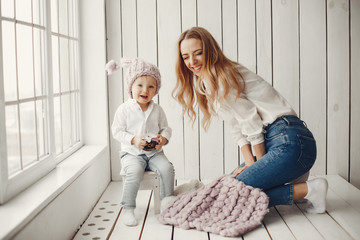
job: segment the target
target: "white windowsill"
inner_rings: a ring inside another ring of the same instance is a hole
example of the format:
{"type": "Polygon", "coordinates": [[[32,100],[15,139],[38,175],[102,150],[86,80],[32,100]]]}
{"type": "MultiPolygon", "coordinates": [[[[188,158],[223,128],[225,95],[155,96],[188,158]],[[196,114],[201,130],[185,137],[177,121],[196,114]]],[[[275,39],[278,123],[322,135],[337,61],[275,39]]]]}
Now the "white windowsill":
{"type": "Polygon", "coordinates": [[[99,154],[107,150],[107,146],[103,145],[85,145],[58,165],[57,167],[48,174],[33,185],[15,197],[5,204],[0,206],[0,239],[11,237],[20,230],[38,214],[45,207],[63,191],[89,167],[99,154]]]}

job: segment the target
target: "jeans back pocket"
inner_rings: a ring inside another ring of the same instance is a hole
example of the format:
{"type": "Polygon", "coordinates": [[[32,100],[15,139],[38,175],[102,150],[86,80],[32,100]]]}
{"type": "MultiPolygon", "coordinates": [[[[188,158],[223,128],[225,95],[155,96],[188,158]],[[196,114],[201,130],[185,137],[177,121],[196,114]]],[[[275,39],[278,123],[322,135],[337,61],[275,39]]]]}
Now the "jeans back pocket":
{"type": "Polygon", "coordinates": [[[306,168],[310,169],[313,165],[316,159],[317,153],[316,142],[314,138],[312,137],[298,134],[297,136],[301,147],[301,153],[299,157],[298,162],[305,168],[306,168]]]}

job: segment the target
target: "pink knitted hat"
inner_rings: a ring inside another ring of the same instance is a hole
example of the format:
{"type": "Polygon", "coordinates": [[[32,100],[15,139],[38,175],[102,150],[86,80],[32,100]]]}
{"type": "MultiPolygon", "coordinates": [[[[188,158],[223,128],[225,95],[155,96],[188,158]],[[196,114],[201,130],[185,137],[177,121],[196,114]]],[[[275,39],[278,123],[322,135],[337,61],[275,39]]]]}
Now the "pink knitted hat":
{"type": "Polygon", "coordinates": [[[133,98],[131,90],[132,89],[132,85],[137,78],[143,76],[149,76],[153,77],[156,81],[156,90],[155,95],[158,93],[161,86],[161,76],[158,68],[154,65],[150,63],[144,61],[138,58],[122,58],[121,61],[121,67],[126,67],[128,68],[126,76],[127,88],[130,97],[133,98]]]}

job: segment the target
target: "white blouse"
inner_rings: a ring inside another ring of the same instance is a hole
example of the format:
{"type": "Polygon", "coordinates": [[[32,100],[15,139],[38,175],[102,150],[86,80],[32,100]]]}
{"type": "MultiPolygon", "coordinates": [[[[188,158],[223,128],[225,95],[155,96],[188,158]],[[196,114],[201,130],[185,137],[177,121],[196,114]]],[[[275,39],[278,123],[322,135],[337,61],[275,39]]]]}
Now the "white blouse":
{"type": "Polygon", "coordinates": [[[225,120],[229,120],[232,127],[232,134],[235,141],[240,147],[250,143],[254,145],[264,142],[263,130],[265,126],[272,123],[279,117],[287,115],[292,115],[297,116],[297,114],[286,100],[267,82],[262,78],[245,67],[240,64],[239,69],[245,81],[245,91],[240,96],[240,98],[236,98],[236,91],[234,88],[225,99],[225,107],[218,103],[216,105],[216,109],[219,116],[225,120]]]}
{"type": "Polygon", "coordinates": [[[138,136],[144,134],[160,134],[164,137],[169,141],[172,134],[172,129],[168,125],[167,119],[165,114],[162,108],[157,104],[152,101],[145,112],[143,112],[139,104],[133,99],[129,99],[118,107],[117,111],[116,111],[112,125],[112,133],[113,137],[121,143],[121,151],[127,152],[134,155],[146,154],[149,157],[153,155],[158,152],[162,151],[162,149],[149,151],[145,151],[136,147],[136,146],[131,144],[131,141],[134,136],[138,136]]]}

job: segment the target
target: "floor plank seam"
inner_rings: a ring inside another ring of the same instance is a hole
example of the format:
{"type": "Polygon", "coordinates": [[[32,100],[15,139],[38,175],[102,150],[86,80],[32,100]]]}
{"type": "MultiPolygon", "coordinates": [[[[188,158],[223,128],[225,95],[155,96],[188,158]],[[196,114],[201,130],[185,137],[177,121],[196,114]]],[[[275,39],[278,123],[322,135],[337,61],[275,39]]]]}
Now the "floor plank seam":
{"type": "Polygon", "coordinates": [[[274,239],[271,237],[271,235],[265,223],[264,222],[263,220],[262,223],[264,227],[270,238],[270,239],[274,239]]]}
{"type": "Polygon", "coordinates": [[[326,212],[329,216],[345,233],[352,239],[354,239],[350,233],[335,219],[327,210],[326,212]]]}
{"type": "Polygon", "coordinates": [[[118,221],[123,208],[121,207],[116,218],[110,231],[106,239],[107,240],[109,240],[111,236],[118,221]]]}
{"type": "Polygon", "coordinates": [[[324,239],[326,239],[325,235],[324,237],[323,234],[321,232],[315,225],[307,215],[306,213],[305,215],[305,211],[307,210],[303,210],[299,205],[300,204],[295,203],[296,207],[300,210],[303,215],[312,225],[316,230],[323,238],[324,239]]]}
{"type": "Polygon", "coordinates": [[[143,231],[145,226],[146,221],[150,207],[150,205],[152,197],[154,190],[152,190],[148,201],[147,207],[143,221],[142,227],[140,232],[139,239],[140,240],[142,236],[143,231]]]}
{"type": "Polygon", "coordinates": [[[276,207],[273,208],[277,211],[277,212],[282,220],[289,230],[295,239],[296,239],[296,237],[294,233],[293,232],[290,227],[285,220],[282,215],[276,207]]]}

